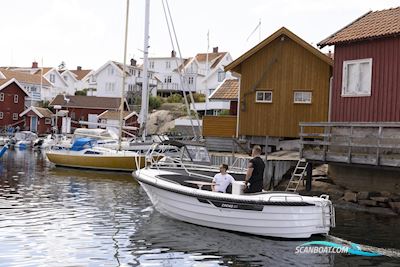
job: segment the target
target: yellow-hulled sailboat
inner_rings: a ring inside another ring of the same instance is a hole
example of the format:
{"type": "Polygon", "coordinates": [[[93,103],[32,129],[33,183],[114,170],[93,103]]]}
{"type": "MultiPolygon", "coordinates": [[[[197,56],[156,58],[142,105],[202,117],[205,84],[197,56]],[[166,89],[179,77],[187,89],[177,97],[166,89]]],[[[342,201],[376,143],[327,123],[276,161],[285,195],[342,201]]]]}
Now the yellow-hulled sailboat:
{"type": "Polygon", "coordinates": [[[79,168],[103,170],[124,171],[132,171],[145,167],[145,155],[130,151],[120,151],[97,146],[94,139],[88,138],[80,138],[75,141],[71,148],[55,147],[46,152],[48,159],[57,166],[74,167],[79,168]]]}

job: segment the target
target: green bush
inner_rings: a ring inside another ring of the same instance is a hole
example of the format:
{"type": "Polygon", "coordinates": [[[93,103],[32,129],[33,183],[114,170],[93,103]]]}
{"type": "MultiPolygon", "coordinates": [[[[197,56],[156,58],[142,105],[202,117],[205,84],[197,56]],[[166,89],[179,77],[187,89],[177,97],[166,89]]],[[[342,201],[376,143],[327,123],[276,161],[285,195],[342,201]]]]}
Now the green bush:
{"type": "Polygon", "coordinates": [[[230,110],[221,110],[219,113],[219,115],[223,116],[226,115],[230,115],[230,110]]]}
{"type": "Polygon", "coordinates": [[[167,99],[167,102],[170,103],[181,103],[183,98],[180,94],[174,94],[170,95],[167,99]]]}
{"type": "Polygon", "coordinates": [[[163,101],[161,97],[157,96],[156,97],[154,96],[150,96],[149,99],[149,108],[150,110],[157,109],[162,105],[163,101]]]}

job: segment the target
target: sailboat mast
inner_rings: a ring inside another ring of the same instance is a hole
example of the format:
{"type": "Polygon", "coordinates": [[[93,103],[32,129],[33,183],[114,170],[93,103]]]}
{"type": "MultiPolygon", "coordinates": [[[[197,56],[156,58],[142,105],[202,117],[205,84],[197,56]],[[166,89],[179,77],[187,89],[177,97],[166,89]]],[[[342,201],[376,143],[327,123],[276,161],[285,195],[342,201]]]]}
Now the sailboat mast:
{"type": "Polygon", "coordinates": [[[146,0],[145,5],[145,18],[144,41],[144,47],[143,72],[142,95],[141,113],[140,111],[141,118],[142,136],[144,142],[147,132],[146,128],[148,113],[149,98],[148,81],[148,58],[149,36],[149,27],[150,5],[150,0],[146,0]]]}
{"type": "Polygon", "coordinates": [[[127,0],[126,11],[125,35],[124,47],[123,66],[122,84],[121,95],[120,111],[119,124],[119,133],[118,146],[118,150],[121,150],[122,134],[123,128],[122,130],[123,122],[123,118],[125,98],[125,90],[126,70],[126,63],[127,45],[128,31],[129,11],[129,1],[131,0],[127,0]]]}

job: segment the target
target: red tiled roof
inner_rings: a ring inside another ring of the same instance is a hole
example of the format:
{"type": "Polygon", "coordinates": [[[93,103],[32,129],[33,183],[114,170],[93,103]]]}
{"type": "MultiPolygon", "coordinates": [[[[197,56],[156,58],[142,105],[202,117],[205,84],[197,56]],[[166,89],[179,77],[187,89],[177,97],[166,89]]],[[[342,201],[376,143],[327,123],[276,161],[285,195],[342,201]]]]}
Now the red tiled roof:
{"type": "Polygon", "coordinates": [[[39,75],[24,73],[24,72],[5,70],[7,69],[0,69],[0,72],[4,74],[5,77],[9,79],[14,78],[18,81],[22,83],[37,84],[42,84],[45,86],[51,86],[51,84],[44,78],[41,79],[41,76],[39,75]]]}
{"type": "MultiPolygon", "coordinates": [[[[213,68],[217,66],[218,64],[227,53],[228,52],[219,52],[217,53],[208,53],[208,61],[214,63],[209,67],[212,68],[213,68]]],[[[196,55],[196,60],[199,62],[205,62],[207,58],[207,53],[200,53],[196,55]]]]}
{"type": "Polygon", "coordinates": [[[395,8],[372,12],[372,11],[367,13],[345,27],[327,38],[319,43],[318,46],[323,47],[327,45],[332,45],[340,43],[351,42],[368,39],[373,39],[385,37],[390,36],[400,35],[400,7],[395,8]]]}
{"type": "Polygon", "coordinates": [[[82,70],[69,70],[77,76],[76,79],[78,80],[82,80],[88,73],[92,71],[93,70],[86,70],[80,69],[82,70]]]}
{"type": "Polygon", "coordinates": [[[219,99],[228,100],[234,100],[238,99],[239,87],[239,80],[237,79],[226,79],[216,90],[209,99],[215,100],[219,99]]]}
{"type": "Polygon", "coordinates": [[[85,96],[65,96],[61,95],[57,95],[51,102],[49,106],[59,105],[65,108],[68,107],[82,108],[93,109],[108,109],[119,110],[121,98],[113,97],[107,97],[85,96]]]}

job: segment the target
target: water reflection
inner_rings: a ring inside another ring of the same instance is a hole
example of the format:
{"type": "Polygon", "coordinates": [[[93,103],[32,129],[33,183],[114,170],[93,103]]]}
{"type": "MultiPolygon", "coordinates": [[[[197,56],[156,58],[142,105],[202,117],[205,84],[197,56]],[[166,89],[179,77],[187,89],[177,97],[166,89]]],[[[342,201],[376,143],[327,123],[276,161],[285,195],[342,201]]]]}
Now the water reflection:
{"type": "MultiPolygon", "coordinates": [[[[9,151],[5,157],[0,160],[0,241],[0,266],[126,266],[131,265],[154,266],[261,266],[269,265],[278,266],[325,266],[360,265],[371,266],[383,264],[395,266],[399,264],[398,259],[380,258],[364,258],[355,256],[310,254],[306,255],[295,255],[295,247],[305,241],[286,241],[239,234],[192,225],[170,219],[154,211],[145,193],[129,174],[121,173],[86,171],[64,168],[56,168],[50,164],[42,153],[26,151],[9,151]]],[[[346,211],[337,211],[337,227],[332,234],[346,239],[375,246],[400,248],[399,239],[400,231],[398,218],[378,217],[346,211]]]]}

